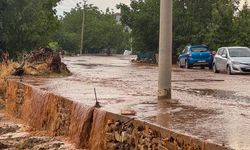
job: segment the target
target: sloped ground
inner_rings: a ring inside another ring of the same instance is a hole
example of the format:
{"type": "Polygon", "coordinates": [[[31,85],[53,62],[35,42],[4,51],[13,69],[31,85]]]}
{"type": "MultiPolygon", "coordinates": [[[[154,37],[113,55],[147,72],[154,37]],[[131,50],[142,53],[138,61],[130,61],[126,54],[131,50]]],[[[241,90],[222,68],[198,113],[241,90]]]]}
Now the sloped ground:
{"type": "Polygon", "coordinates": [[[14,63],[10,62],[9,65],[2,65],[0,62],[0,94],[3,94],[5,90],[7,82],[6,82],[8,78],[9,78],[11,74],[18,65],[18,63],[14,63]]]}
{"type": "Polygon", "coordinates": [[[9,61],[7,65],[0,63],[0,149],[6,149],[10,150],[21,149],[31,149],[35,150],[40,149],[38,150],[51,149],[62,149],[60,150],[76,149],[72,146],[66,143],[59,138],[53,138],[49,137],[42,133],[32,132],[32,129],[17,122],[13,121],[13,119],[6,115],[4,111],[5,103],[3,99],[6,89],[7,84],[7,80],[11,78],[20,78],[11,75],[16,72],[17,68],[21,68],[24,72],[20,72],[20,76],[26,75],[35,76],[41,76],[45,77],[52,76],[64,76],[71,75],[65,64],[61,63],[61,58],[57,57],[55,60],[52,56],[54,55],[42,55],[45,53],[38,53],[41,55],[35,55],[33,52],[33,55],[29,57],[29,61],[22,65],[16,62],[9,61]],[[40,61],[38,58],[44,59],[40,61]],[[39,62],[36,61],[39,60],[39,62]]]}
{"type": "Polygon", "coordinates": [[[60,137],[52,137],[54,138],[47,136],[45,133],[33,131],[31,130],[33,129],[28,126],[23,125],[20,121],[13,119],[6,115],[4,111],[3,101],[0,96],[0,149],[13,150],[27,149],[28,150],[74,150],[76,149],[73,145],[69,144],[64,140],[60,137]]]}

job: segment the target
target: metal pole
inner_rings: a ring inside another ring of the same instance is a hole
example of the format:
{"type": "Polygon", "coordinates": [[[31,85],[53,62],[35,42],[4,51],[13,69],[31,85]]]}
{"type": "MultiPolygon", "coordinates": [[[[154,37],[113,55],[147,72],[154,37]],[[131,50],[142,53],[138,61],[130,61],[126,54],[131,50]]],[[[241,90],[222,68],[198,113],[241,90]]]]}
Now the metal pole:
{"type": "Polygon", "coordinates": [[[160,33],[159,52],[159,71],[158,90],[158,98],[161,99],[171,99],[171,80],[172,60],[172,0],[161,0],[160,13],[160,33]]]}
{"type": "Polygon", "coordinates": [[[83,54],[84,46],[83,47],[84,43],[84,32],[85,18],[85,10],[86,0],[83,0],[84,3],[83,8],[83,12],[82,17],[83,15],[82,20],[82,25],[81,38],[81,42],[80,55],[82,55],[83,54]]]}

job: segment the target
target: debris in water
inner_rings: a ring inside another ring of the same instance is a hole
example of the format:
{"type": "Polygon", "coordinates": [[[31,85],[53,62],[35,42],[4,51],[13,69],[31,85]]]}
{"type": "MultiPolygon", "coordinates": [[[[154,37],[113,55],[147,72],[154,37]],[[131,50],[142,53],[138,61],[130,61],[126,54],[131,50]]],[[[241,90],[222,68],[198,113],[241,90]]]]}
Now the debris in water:
{"type": "Polygon", "coordinates": [[[21,81],[21,77],[24,75],[25,69],[24,71],[25,62],[25,58],[23,62],[19,67],[15,68],[15,70],[12,74],[12,75],[17,76],[19,76],[21,81]]]}
{"type": "Polygon", "coordinates": [[[136,115],[136,111],[132,110],[122,110],[121,113],[121,115],[128,115],[135,116],[136,115]]]}
{"type": "Polygon", "coordinates": [[[36,75],[54,73],[62,73],[69,74],[70,72],[67,67],[61,60],[61,58],[59,52],[54,52],[52,49],[48,48],[41,48],[31,51],[26,57],[25,55],[25,60],[27,60],[27,63],[24,68],[25,68],[25,73],[27,74],[36,75]]]}

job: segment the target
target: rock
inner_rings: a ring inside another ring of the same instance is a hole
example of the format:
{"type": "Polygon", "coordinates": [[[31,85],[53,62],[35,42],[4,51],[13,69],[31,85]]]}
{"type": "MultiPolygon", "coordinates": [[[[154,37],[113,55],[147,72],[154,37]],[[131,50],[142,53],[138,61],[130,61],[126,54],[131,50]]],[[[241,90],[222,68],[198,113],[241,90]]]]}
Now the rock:
{"type": "Polygon", "coordinates": [[[4,144],[0,142],[0,149],[6,149],[10,146],[4,144]]]}
{"type": "Polygon", "coordinates": [[[107,123],[107,125],[110,125],[114,123],[114,121],[112,120],[108,120],[107,123]]]}
{"type": "Polygon", "coordinates": [[[118,143],[107,143],[106,148],[106,149],[111,150],[117,150],[119,147],[118,143]]]}
{"type": "MultiPolygon", "coordinates": [[[[114,136],[115,140],[113,141],[121,142],[122,143],[128,140],[129,138],[129,136],[126,131],[121,132],[121,133],[117,131],[115,131],[114,134],[112,134],[112,136],[114,136]]],[[[108,136],[111,136],[111,135],[106,133],[106,138],[108,138],[108,136]]],[[[110,138],[114,138],[112,137],[110,137],[110,138]]]]}
{"type": "Polygon", "coordinates": [[[37,138],[29,138],[23,141],[23,142],[19,144],[18,148],[23,149],[30,149],[34,147],[36,145],[37,145],[47,142],[47,139],[45,139],[39,138],[41,139],[37,138]]]}
{"type": "Polygon", "coordinates": [[[111,142],[116,140],[114,134],[112,133],[106,133],[106,142],[111,142]]]}
{"type": "Polygon", "coordinates": [[[117,128],[119,127],[114,124],[112,124],[110,128],[111,128],[112,131],[118,131],[119,128],[117,128]]]}
{"type": "Polygon", "coordinates": [[[136,115],[136,111],[132,110],[122,110],[121,113],[121,115],[125,115],[134,116],[136,115]]]}

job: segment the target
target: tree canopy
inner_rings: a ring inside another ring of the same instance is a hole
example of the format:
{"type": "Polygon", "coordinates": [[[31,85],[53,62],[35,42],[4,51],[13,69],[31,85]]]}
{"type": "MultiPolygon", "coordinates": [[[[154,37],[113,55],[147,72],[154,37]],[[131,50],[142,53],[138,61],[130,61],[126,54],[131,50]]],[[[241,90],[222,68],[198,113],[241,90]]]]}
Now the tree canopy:
{"type": "Polygon", "coordinates": [[[133,41],[132,45],[135,50],[149,50],[154,51],[158,49],[159,42],[159,15],[160,9],[159,11],[160,1],[158,0],[147,0],[145,1],[141,0],[137,1],[133,0],[131,3],[130,7],[124,4],[121,4],[116,7],[122,10],[121,11],[122,16],[121,20],[123,24],[129,26],[132,30],[132,37],[133,41]]]}
{"type": "MultiPolygon", "coordinates": [[[[84,10],[85,14],[84,37],[84,49],[92,52],[97,50],[108,49],[112,49],[119,53],[120,52],[129,46],[129,33],[126,31],[124,26],[118,23],[115,17],[116,14],[108,10],[104,13],[97,8],[91,5],[87,5],[84,10]]],[[[65,15],[60,21],[61,26],[58,33],[55,36],[55,40],[59,39],[59,43],[63,49],[72,52],[77,52],[80,50],[81,36],[82,19],[83,13],[83,8],[78,5],[76,8],[72,9],[69,13],[65,13],[65,15]]]]}
{"type": "MultiPolygon", "coordinates": [[[[242,10],[239,9],[239,0],[196,0],[192,1],[188,0],[173,0],[173,42],[174,54],[188,44],[206,44],[215,50],[219,47],[224,46],[240,45],[243,46],[250,46],[250,39],[249,16],[250,12],[246,2],[242,10]]],[[[132,30],[133,48],[138,51],[144,50],[155,51],[157,52],[158,48],[159,28],[159,20],[160,0],[132,0],[130,6],[123,4],[119,4],[117,8],[121,9],[122,19],[121,18],[123,24],[129,26],[132,30]]]]}
{"type": "MultiPolygon", "coordinates": [[[[0,49],[7,49],[13,54],[22,51],[44,46],[49,46],[55,48],[60,47],[65,50],[72,52],[78,52],[80,48],[82,17],[83,8],[78,5],[69,12],[65,14],[62,18],[57,18],[55,8],[60,0],[0,0],[0,49]]],[[[222,46],[231,46],[233,45],[250,46],[250,10],[246,2],[243,9],[239,9],[239,0],[173,0],[173,42],[174,54],[188,44],[207,44],[214,50],[222,46]]],[[[157,52],[159,43],[159,28],[160,0],[132,0],[130,6],[123,4],[117,6],[121,11],[121,23],[116,21],[117,14],[108,10],[105,13],[92,5],[86,5],[85,11],[84,50],[93,50],[112,49],[119,53],[123,50],[130,47],[130,41],[132,41],[133,50],[140,51],[144,50],[157,52]],[[128,27],[132,30],[131,34],[126,28],[128,27]]]]}
{"type": "Polygon", "coordinates": [[[33,49],[35,47],[46,46],[50,38],[50,36],[58,26],[58,20],[56,16],[56,11],[53,9],[57,4],[60,0],[17,0],[19,1],[13,0],[0,0],[0,21],[1,29],[0,34],[1,48],[7,48],[12,54],[18,51],[27,50],[33,49]]]}

